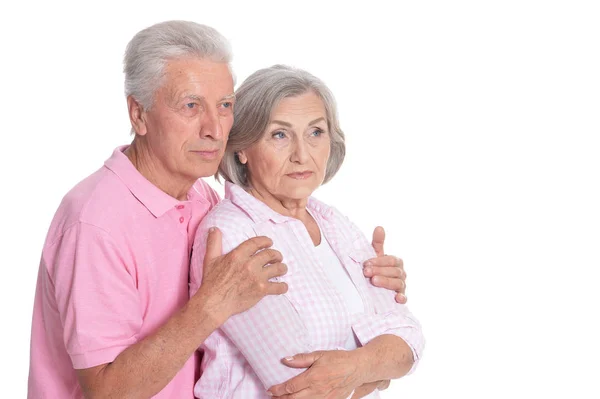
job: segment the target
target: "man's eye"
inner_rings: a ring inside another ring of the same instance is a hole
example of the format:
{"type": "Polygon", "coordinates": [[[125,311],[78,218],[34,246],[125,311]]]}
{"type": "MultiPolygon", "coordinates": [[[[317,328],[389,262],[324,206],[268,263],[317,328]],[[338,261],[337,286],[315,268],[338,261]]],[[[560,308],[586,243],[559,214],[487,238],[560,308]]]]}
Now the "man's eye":
{"type": "Polygon", "coordinates": [[[222,106],[225,108],[231,108],[232,106],[232,102],[224,102],[226,103],[222,103],[222,106]]]}
{"type": "Polygon", "coordinates": [[[187,103],[186,106],[187,108],[192,109],[196,107],[198,105],[195,103],[187,103]]]}

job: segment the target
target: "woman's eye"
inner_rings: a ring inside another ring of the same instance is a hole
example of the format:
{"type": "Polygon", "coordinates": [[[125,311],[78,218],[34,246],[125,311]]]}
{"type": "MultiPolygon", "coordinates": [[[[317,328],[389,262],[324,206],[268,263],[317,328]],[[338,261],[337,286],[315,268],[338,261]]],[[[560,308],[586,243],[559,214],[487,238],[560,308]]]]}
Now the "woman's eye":
{"type": "Polygon", "coordinates": [[[309,136],[311,138],[319,138],[326,134],[326,131],[321,128],[315,128],[314,130],[310,131],[309,136]]]}
{"type": "Polygon", "coordinates": [[[233,104],[231,103],[233,102],[224,102],[226,103],[222,103],[223,108],[231,108],[233,104]]]}
{"type": "Polygon", "coordinates": [[[280,131],[276,132],[271,136],[274,138],[281,139],[285,138],[285,133],[280,131]]]}

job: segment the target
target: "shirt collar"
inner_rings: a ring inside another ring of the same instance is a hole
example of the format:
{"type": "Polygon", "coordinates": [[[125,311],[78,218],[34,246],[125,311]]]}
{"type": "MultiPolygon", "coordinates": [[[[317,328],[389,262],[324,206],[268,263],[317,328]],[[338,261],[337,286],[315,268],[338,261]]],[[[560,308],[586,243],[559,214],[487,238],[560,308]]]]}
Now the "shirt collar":
{"type": "MultiPolygon", "coordinates": [[[[138,201],[148,209],[156,218],[160,217],[173,208],[180,204],[180,201],[164,192],[149,181],[139,172],[123,152],[130,146],[127,145],[116,148],[110,158],[105,161],[105,166],[121,179],[121,180],[138,201]]],[[[193,186],[188,193],[188,200],[195,200],[204,201],[193,186]]]]}
{"type": "MultiPolygon", "coordinates": [[[[247,192],[241,187],[230,182],[225,182],[225,198],[230,200],[234,204],[244,210],[255,223],[264,222],[270,220],[275,223],[283,223],[295,219],[291,217],[285,216],[278,213],[256,198],[247,192]]],[[[307,203],[308,210],[318,214],[327,220],[332,214],[334,209],[312,197],[309,197],[307,203]]]]}

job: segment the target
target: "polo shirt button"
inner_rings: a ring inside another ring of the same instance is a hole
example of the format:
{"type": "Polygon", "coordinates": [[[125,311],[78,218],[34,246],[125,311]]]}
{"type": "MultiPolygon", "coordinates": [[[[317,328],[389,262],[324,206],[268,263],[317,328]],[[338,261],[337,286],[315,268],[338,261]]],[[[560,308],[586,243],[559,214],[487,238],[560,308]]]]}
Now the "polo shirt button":
{"type": "Polygon", "coordinates": [[[183,223],[184,221],[184,217],[180,217],[179,219],[180,223],[183,223]]]}
{"type": "Polygon", "coordinates": [[[178,205],[177,204],[176,209],[180,210],[184,208],[184,205],[178,205]]]}

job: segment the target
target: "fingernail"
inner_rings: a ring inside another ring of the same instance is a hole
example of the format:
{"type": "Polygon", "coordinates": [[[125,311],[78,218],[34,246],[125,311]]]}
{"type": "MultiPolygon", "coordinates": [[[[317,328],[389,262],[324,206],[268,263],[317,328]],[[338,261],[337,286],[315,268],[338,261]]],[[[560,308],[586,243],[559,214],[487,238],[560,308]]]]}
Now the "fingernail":
{"type": "Polygon", "coordinates": [[[267,396],[271,397],[274,395],[269,391],[266,392],[267,396]]]}
{"type": "Polygon", "coordinates": [[[372,273],[372,269],[369,267],[368,267],[364,269],[364,274],[370,275],[372,273]]]}
{"type": "Polygon", "coordinates": [[[366,267],[368,267],[372,266],[372,262],[368,261],[364,263],[365,268],[366,267]]]}
{"type": "Polygon", "coordinates": [[[209,233],[213,233],[215,229],[216,228],[212,227],[208,229],[209,233]]]}
{"type": "Polygon", "coordinates": [[[286,357],[285,360],[288,361],[293,361],[294,359],[294,357],[286,357]]]}

